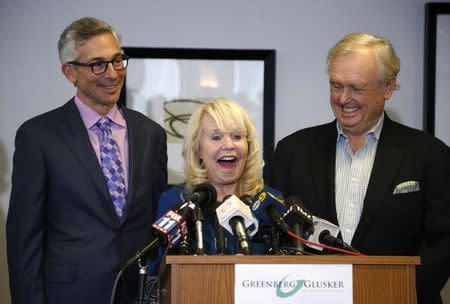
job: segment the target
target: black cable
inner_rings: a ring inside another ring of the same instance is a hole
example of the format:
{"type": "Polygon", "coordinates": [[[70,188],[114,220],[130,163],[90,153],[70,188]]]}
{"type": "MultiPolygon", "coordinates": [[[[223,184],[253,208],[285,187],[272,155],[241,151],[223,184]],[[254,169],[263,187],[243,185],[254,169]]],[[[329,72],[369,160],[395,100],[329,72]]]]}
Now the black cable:
{"type": "Polygon", "coordinates": [[[113,286],[110,300],[110,304],[114,304],[116,295],[117,286],[123,272],[123,270],[121,269],[116,276],[113,286]]]}

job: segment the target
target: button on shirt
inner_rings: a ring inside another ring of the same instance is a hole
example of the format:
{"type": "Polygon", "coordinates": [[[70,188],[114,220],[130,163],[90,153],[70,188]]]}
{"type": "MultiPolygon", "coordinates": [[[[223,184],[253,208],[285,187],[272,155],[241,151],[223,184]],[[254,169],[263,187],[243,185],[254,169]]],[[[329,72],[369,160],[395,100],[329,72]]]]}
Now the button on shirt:
{"type": "Polygon", "coordinates": [[[364,135],[365,141],[362,147],[354,153],[348,138],[344,133],[342,128],[337,122],[337,128],[338,134],[336,148],[336,162],[335,166],[336,170],[335,181],[336,189],[335,196],[337,216],[343,239],[345,242],[350,244],[361,216],[366,192],[373,165],[377,147],[384,119],[384,112],[380,119],[375,126],[364,135]]]}

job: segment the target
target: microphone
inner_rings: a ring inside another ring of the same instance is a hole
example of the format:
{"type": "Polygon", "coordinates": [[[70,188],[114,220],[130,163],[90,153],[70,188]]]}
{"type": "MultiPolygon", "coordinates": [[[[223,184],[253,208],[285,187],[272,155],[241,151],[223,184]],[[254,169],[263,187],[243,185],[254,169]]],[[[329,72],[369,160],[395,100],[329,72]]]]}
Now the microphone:
{"type": "Polygon", "coordinates": [[[160,245],[167,245],[170,249],[177,244],[183,236],[187,234],[186,218],[189,211],[188,202],[181,205],[177,205],[172,208],[163,215],[154,223],[150,226],[155,230],[155,234],[149,242],[142,249],[137,251],[135,255],[126,261],[121,268],[121,272],[139,260],[147,256],[150,252],[153,249],[160,245]]]}
{"type": "Polygon", "coordinates": [[[256,219],[263,225],[267,225],[271,226],[274,225],[281,230],[286,233],[289,229],[289,227],[286,223],[281,215],[285,213],[287,209],[285,205],[283,199],[269,192],[263,190],[256,194],[253,200],[253,204],[251,208],[256,219]]]}
{"type": "MultiPolygon", "coordinates": [[[[334,247],[357,253],[360,253],[356,249],[346,243],[343,240],[336,238],[340,231],[340,228],[332,223],[324,219],[314,216],[313,215],[314,228],[314,232],[308,237],[308,241],[309,241],[334,247]]],[[[307,243],[306,245],[316,250],[323,251],[324,248],[307,243]]]]}
{"type": "Polygon", "coordinates": [[[195,186],[192,192],[189,196],[187,202],[194,204],[194,219],[196,231],[196,239],[197,245],[196,254],[204,254],[203,237],[203,216],[202,207],[214,204],[216,200],[217,196],[216,190],[212,185],[205,183],[195,186]]]}
{"type": "MultiPolygon", "coordinates": [[[[270,253],[270,252],[275,246],[274,247],[275,239],[275,230],[273,226],[271,226],[265,225],[267,226],[262,226],[257,230],[257,234],[251,239],[257,242],[263,243],[265,248],[266,253],[270,253]]],[[[251,208],[253,204],[253,198],[249,194],[245,194],[241,196],[240,195],[240,199],[243,203],[251,208]]],[[[258,223],[257,219],[256,222],[258,223]]]]}
{"type": "Polygon", "coordinates": [[[145,303],[145,292],[146,288],[145,288],[147,280],[147,264],[143,265],[139,265],[139,270],[138,289],[138,297],[136,300],[137,303],[145,303]]]}
{"type": "Polygon", "coordinates": [[[212,221],[214,229],[215,241],[215,245],[217,252],[218,255],[225,255],[227,252],[227,240],[224,233],[224,229],[221,225],[218,219],[217,213],[216,212],[216,208],[222,203],[217,202],[216,203],[209,207],[206,211],[207,217],[212,219],[212,221]]]}
{"type": "MultiPolygon", "coordinates": [[[[157,235],[161,235],[167,246],[171,248],[177,244],[183,236],[187,234],[186,216],[184,217],[175,211],[169,209],[162,217],[152,224],[152,228],[158,231],[157,235]]],[[[177,211],[181,213],[180,210],[177,211]]]]}
{"type": "Polygon", "coordinates": [[[213,219],[213,223],[215,232],[216,250],[218,255],[222,255],[226,254],[226,244],[224,232],[222,227],[218,219],[217,213],[214,212],[212,215],[213,219]]]}
{"type": "MultiPolygon", "coordinates": [[[[284,219],[291,229],[290,230],[295,234],[303,238],[304,233],[310,230],[313,226],[313,217],[311,213],[304,207],[302,202],[300,198],[293,196],[286,198],[285,204],[289,207],[284,215],[284,219]]],[[[301,253],[304,248],[303,243],[299,240],[295,238],[291,238],[291,242],[297,253],[301,253]]]]}
{"type": "Polygon", "coordinates": [[[205,206],[214,204],[216,202],[217,194],[215,188],[211,185],[207,183],[203,183],[194,187],[194,188],[188,199],[191,202],[202,207],[206,207],[205,206]]]}
{"type": "Polygon", "coordinates": [[[236,248],[236,252],[243,251],[241,252],[245,255],[249,255],[250,253],[250,246],[248,241],[248,237],[243,218],[239,216],[233,216],[229,221],[229,225],[231,226],[233,233],[237,240],[237,244],[236,248]]]}
{"type": "Polygon", "coordinates": [[[250,207],[252,207],[253,203],[253,199],[249,194],[245,194],[239,197],[239,199],[246,205],[250,207]]]}
{"type": "Polygon", "coordinates": [[[254,226],[250,233],[251,237],[257,232],[258,224],[252,215],[250,208],[246,205],[235,195],[231,195],[225,199],[221,205],[216,210],[217,217],[221,226],[236,237],[240,248],[244,254],[250,254],[250,248],[248,240],[247,228],[254,226]]]}

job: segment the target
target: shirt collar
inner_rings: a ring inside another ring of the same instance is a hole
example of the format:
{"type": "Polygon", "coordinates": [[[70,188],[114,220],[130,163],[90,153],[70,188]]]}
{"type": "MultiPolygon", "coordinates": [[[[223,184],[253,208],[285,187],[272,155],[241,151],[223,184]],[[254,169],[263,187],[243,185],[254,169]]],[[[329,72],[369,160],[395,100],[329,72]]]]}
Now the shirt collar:
{"type": "MultiPolygon", "coordinates": [[[[365,136],[372,133],[376,140],[379,140],[382,128],[384,121],[384,111],[376,124],[368,131],[364,134],[365,136]]],[[[337,140],[338,142],[342,135],[342,137],[347,138],[347,136],[344,132],[341,125],[340,125],[338,121],[336,121],[337,133],[337,140]]]]}
{"type": "MultiPolygon", "coordinates": [[[[74,99],[77,107],[81,115],[81,117],[86,128],[89,129],[93,127],[103,116],[98,113],[93,109],[84,103],[83,103],[76,95],[74,99]]],[[[121,112],[116,103],[107,115],[106,115],[111,121],[120,126],[126,127],[126,122],[121,112]]]]}

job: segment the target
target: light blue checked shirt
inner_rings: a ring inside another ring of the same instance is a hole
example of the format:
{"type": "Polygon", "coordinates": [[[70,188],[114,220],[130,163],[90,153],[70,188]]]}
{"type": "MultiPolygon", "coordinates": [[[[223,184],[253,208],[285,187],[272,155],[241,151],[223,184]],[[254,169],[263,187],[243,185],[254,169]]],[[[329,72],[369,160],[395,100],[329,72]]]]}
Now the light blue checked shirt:
{"type": "Polygon", "coordinates": [[[354,155],[348,138],[344,133],[342,128],[337,122],[337,128],[338,134],[336,146],[336,168],[335,182],[336,192],[335,196],[337,216],[343,239],[346,243],[350,244],[361,216],[365,197],[380,135],[384,120],[384,112],[377,124],[365,134],[365,143],[354,155]]]}

